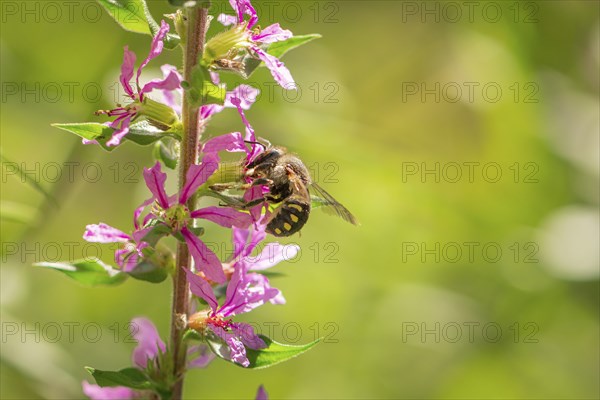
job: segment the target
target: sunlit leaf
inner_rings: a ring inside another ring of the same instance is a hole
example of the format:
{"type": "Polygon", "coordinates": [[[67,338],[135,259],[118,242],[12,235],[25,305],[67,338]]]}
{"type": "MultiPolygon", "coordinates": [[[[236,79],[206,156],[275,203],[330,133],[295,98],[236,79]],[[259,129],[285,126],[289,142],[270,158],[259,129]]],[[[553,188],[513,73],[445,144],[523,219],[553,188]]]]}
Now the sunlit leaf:
{"type": "MultiPolygon", "coordinates": [[[[113,135],[115,129],[100,123],[89,122],[87,123],[54,123],[52,126],[72,133],[86,140],[96,140],[105,150],[112,151],[116,146],[107,146],[106,143],[113,135]]],[[[125,135],[124,140],[128,140],[143,146],[152,144],[166,137],[177,138],[175,134],[163,131],[155,127],[146,121],[141,121],[129,126],[129,133],[125,135]]]]}
{"type": "Polygon", "coordinates": [[[176,147],[177,142],[172,139],[165,139],[157,142],[156,143],[153,150],[153,155],[156,160],[160,161],[167,167],[171,169],[175,169],[176,168],[179,156],[177,145],[176,147]]]}
{"type": "Polygon", "coordinates": [[[150,26],[154,25],[155,29],[158,30],[158,24],[153,20],[148,11],[147,6],[144,0],[97,0],[107,11],[120,26],[129,31],[145,34],[152,34],[153,32],[150,26]]]}
{"type": "Polygon", "coordinates": [[[282,57],[287,52],[300,46],[308,43],[314,40],[323,37],[319,34],[309,34],[305,35],[294,36],[288,39],[270,44],[267,50],[269,54],[278,58],[282,57]]]}
{"type": "Polygon", "coordinates": [[[166,268],[159,266],[155,264],[149,260],[143,260],[134,267],[133,270],[127,273],[129,275],[133,278],[139,280],[145,281],[153,283],[159,283],[165,280],[168,276],[168,272],[166,268]]]}
{"type": "Polygon", "coordinates": [[[221,85],[219,87],[211,82],[209,72],[203,67],[199,65],[193,69],[190,82],[186,81],[182,82],[182,86],[185,90],[188,97],[194,105],[198,106],[206,104],[217,104],[222,105],[225,99],[226,91],[225,87],[221,85]]]}
{"type": "MultiPolygon", "coordinates": [[[[321,339],[318,339],[310,343],[303,345],[294,345],[282,344],[274,341],[263,335],[259,335],[268,347],[260,350],[255,350],[246,348],[247,357],[250,363],[246,368],[257,369],[266,368],[294,358],[307,351],[319,343],[321,339]]],[[[224,342],[210,339],[208,342],[210,348],[217,356],[231,362],[233,362],[224,357],[225,352],[223,346],[226,346],[224,342]]],[[[235,365],[242,366],[235,362],[235,365]]]]}
{"type": "MultiPolygon", "coordinates": [[[[133,32],[155,36],[161,27],[152,16],[145,1],[143,0],[96,0],[102,5],[118,24],[126,30],[133,32]]],[[[180,40],[179,35],[168,33],[164,40],[164,46],[169,49],[173,49],[179,44],[180,40]]]]}
{"type": "Polygon", "coordinates": [[[92,258],[88,260],[84,259],[71,262],[42,262],[34,264],[34,266],[49,268],[61,272],[82,284],[87,286],[106,285],[112,285],[120,283],[126,279],[127,275],[95,258],[92,258]]]}
{"type": "Polygon", "coordinates": [[[97,384],[102,387],[108,387],[123,386],[135,389],[152,389],[153,385],[146,375],[139,369],[135,368],[127,368],[117,371],[104,371],[89,367],[85,368],[94,378],[97,384]]]}
{"type": "MultiPolygon", "coordinates": [[[[304,35],[294,36],[286,40],[275,42],[267,46],[263,46],[264,50],[271,55],[275,57],[280,58],[289,51],[309,42],[323,36],[317,34],[308,34],[304,35]]],[[[244,72],[248,78],[261,64],[261,61],[257,59],[251,58],[246,60],[244,72]]]]}

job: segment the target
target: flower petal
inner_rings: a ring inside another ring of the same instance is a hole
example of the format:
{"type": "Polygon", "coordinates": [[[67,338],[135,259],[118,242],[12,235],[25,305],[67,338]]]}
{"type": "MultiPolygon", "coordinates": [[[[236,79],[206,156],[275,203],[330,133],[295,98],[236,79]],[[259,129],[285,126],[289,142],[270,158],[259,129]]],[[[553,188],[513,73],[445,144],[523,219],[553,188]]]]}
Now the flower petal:
{"type": "Polygon", "coordinates": [[[214,325],[210,325],[211,330],[219,337],[224,340],[229,350],[226,354],[222,354],[222,356],[245,367],[249,367],[249,361],[246,355],[246,350],[241,340],[232,333],[227,332],[222,328],[214,325]]]}
{"type": "Polygon", "coordinates": [[[124,51],[123,64],[122,62],[121,68],[120,81],[122,86],[125,91],[130,97],[134,97],[135,94],[129,82],[133,78],[133,73],[136,57],[135,53],[129,51],[128,46],[125,46],[124,51]]]}
{"type": "Polygon", "coordinates": [[[232,330],[242,341],[245,346],[251,349],[258,350],[267,347],[264,341],[254,332],[254,328],[250,325],[246,323],[232,323],[231,326],[232,330]]]}
{"type": "Polygon", "coordinates": [[[238,23],[244,22],[244,13],[250,16],[248,23],[248,29],[250,29],[257,23],[258,17],[256,11],[252,5],[250,0],[229,0],[232,7],[235,11],[238,17],[238,23]]]}
{"type": "Polygon", "coordinates": [[[222,25],[227,26],[233,25],[238,23],[238,19],[237,17],[222,13],[217,17],[217,21],[221,23],[222,25]]]}
{"type": "Polygon", "coordinates": [[[220,112],[225,108],[235,108],[236,106],[231,101],[232,98],[236,98],[240,99],[240,107],[245,110],[249,109],[256,100],[261,91],[251,86],[242,84],[237,86],[234,90],[226,92],[226,95],[224,105],[212,104],[208,104],[200,107],[199,112],[199,116],[201,120],[207,119],[220,112]]]}
{"type": "Polygon", "coordinates": [[[245,256],[249,256],[256,247],[261,241],[265,239],[266,235],[266,224],[256,224],[253,229],[251,237],[249,242],[244,253],[245,256]]]}
{"type": "Polygon", "coordinates": [[[161,20],[161,25],[157,33],[154,37],[152,41],[151,48],[148,57],[140,65],[137,71],[136,81],[139,88],[139,80],[141,73],[142,69],[153,59],[160,55],[164,46],[163,40],[166,36],[169,31],[170,27],[164,20],[161,20]]]}
{"type": "Polygon", "coordinates": [[[109,387],[101,387],[97,385],[88,383],[87,381],[82,381],[82,388],[84,395],[88,397],[92,400],[125,400],[134,398],[136,393],[133,389],[126,387],[121,386],[109,387]]]}
{"type": "Polygon", "coordinates": [[[242,100],[234,96],[233,95],[230,99],[231,104],[237,108],[243,123],[246,127],[246,133],[245,140],[248,141],[255,142],[256,140],[254,130],[245,115],[242,105],[242,100]]]}
{"type": "Polygon", "coordinates": [[[188,369],[191,368],[205,368],[211,361],[215,359],[215,354],[211,352],[208,346],[204,344],[202,344],[195,346],[190,346],[188,349],[188,360],[187,365],[188,369]],[[198,353],[198,357],[192,359],[192,356],[196,355],[198,353]]]}
{"type": "Polygon", "coordinates": [[[158,355],[159,351],[163,353],[167,350],[164,342],[161,339],[156,328],[152,322],[145,318],[140,317],[132,319],[130,327],[131,332],[138,344],[134,350],[132,355],[133,363],[142,369],[146,368],[149,360],[153,360],[158,355]]]}
{"type": "Polygon", "coordinates": [[[243,110],[247,110],[253,105],[257,98],[260,94],[260,90],[249,85],[242,84],[237,86],[234,90],[227,92],[224,104],[225,107],[229,108],[233,108],[239,105],[243,110]],[[237,105],[232,103],[231,98],[236,98],[241,101],[237,105]]]}
{"type": "Polygon", "coordinates": [[[119,230],[104,223],[97,224],[93,224],[87,225],[83,237],[86,241],[90,242],[107,243],[125,243],[132,239],[131,236],[119,230]]]}
{"type": "Polygon", "coordinates": [[[239,257],[245,257],[244,253],[247,241],[250,234],[250,229],[241,229],[234,227],[233,230],[233,239],[234,251],[233,258],[235,261],[239,257]]]}
{"type": "Polygon", "coordinates": [[[254,273],[246,274],[246,279],[250,284],[247,289],[248,293],[248,305],[244,312],[247,312],[266,303],[267,301],[276,304],[284,304],[285,300],[278,289],[271,287],[268,278],[262,274],[254,273]],[[280,298],[276,301],[272,301],[278,296],[280,298]]]}
{"type": "Polygon", "coordinates": [[[139,218],[143,211],[146,207],[154,202],[154,196],[142,203],[139,207],[135,209],[133,217],[133,221],[135,229],[139,231],[140,227],[139,218]]]}
{"type": "Polygon", "coordinates": [[[218,283],[224,283],[226,279],[221,263],[215,253],[211,251],[208,247],[185,226],[181,231],[181,232],[184,237],[195,264],[196,270],[204,272],[207,278],[218,283]]]}
{"type": "Polygon", "coordinates": [[[222,135],[212,138],[205,143],[202,148],[202,152],[207,153],[216,153],[224,150],[230,152],[248,152],[246,145],[242,136],[240,132],[234,132],[222,135]]]}
{"type": "Polygon", "coordinates": [[[198,188],[218,169],[219,159],[216,155],[211,153],[206,155],[203,159],[200,165],[195,164],[191,164],[186,174],[186,182],[180,193],[179,200],[179,204],[185,204],[198,188]]]}
{"type": "Polygon", "coordinates": [[[135,248],[133,244],[130,244],[132,248],[128,248],[127,244],[125,248],[115,251],[115,262],[121,267],[124,272],[131,272],[137,265],[139,261],[140,256],[135,248]]]}
{"type": "Polygon", "coordinates": [[[177,114],[181,115],[181,105],[182,101],[181,98],[183,91],[181,87],[181,82],[183,78],[175,66],[167,64],[161,65],[161,70],[165,79],[172,73],[176,74],[179,79],[179,87],[174,90],[162,90],[162,93],[164,101],[167,105],[175,110],[177,114]],[[178,99],[176,99],[175,94],[178,94],[178,99]]]}
{"type": "Polygon", "coordinates": [[[218,303],[213,291],[212,287],[205,279],[186,268],[184,269],[190,284],[190,290],[194,295],[203,299],[206,301],[213,311],[216,311],[218,307],[218,303]]]}
{"type": "Polygon", "coordinates": [[[191,212],[191,218],[200,218],[208,220],[218,224],[223,227],[230,228],[234,226],[241,228],[247,227],[251,225],[253,221],[252,217],[250,214],[238,211],[232,208],[212,206],[204,208],[191,212]]]}
{"type": "MultiPolygon", "coordinates": [[[[243,197],[246,202],[253,201],[264,197],[263,189],[258,186],[253,186],[246,190],[243,197]]],[[[263,203],[259,203],[259,204],[255,206],[250,208],[250,213],[255,220],[259,220],[262,213],[263,203]]]]}
{"type": "Polygon", "coordinates": [[[220,77],[218,73],[214,71],[209,71],[209,73],[212,83],[216,85],[219,85],[220,81],[220,77]]]}
{"type": "Polygon", "coordinates": [[[301,248],[297,245],[293,244],[282,245],[276,242],[265,245],[265,246],[260,254],[256,257],[256,261],[248,268],[253,271],[261,271],[273,267],[282,261],[286,261],[294,258],[301,248]]]}
{"type": "Polygon", "coordinates": [[[169,92],[181,88],[181,76],[178,72],[174,71],[170,71],[167,76],[163,79],[156,79],[149,82],[142,88],[142,93],[148,93],[155,89],[159,89],[165,92],[169,92]]]}
{"type": "Polygon", "coordinates": [[[199,119],[200,121],[205,120],[218,113],[221,112],[224,108],[223,106],[216,104],[206,104],[208,105],[204,105],[199,108],[199,119]]]}
{"type": "Polygon", "coordinates": [[[292,90],[296,90],[296,85],[294,80],[291,75],[290,71],[285,67],[284,63],[277,58],[267,53],[259,47],[254,46],[252,49],[256,54],[265,64],[265,65],[270,71],[273,77],[277,83],[285,89],[292,90]]]}
{"type": "Polygon", "coordinates": [[[124,117],[118,119],[114,121],[121,126],[113,133],[111,139],[106,142],[107,146],[115,146],[119,145],[124,136],[129,132],[129,126],[134,115],[128,114],[124,117]]]}
{"type": "Polygon", "coordinates": [[[257,392],[255,399],[256,400],[268,400],[268,394],[265,389],[263,385],[260,385],[257,392]]]}
{"type": "Polygon", "coordinates": [[[162,172],[161,166],[158,160],[155,165],[151,168],[144,168],[143,174],[147,186],[153,195],[155,199],[159,202],[160,206],[165,209],[169,207],[169,203],[168,198],[165,191],[165,184],[167,176],[166,174],[162,172]]]}
{"type": "Polygon", "coordinates": [[[245,296],[246,298],[245,288],[247,285],[243,278],[245,274],[244,268],[238,263],[237,263],[226,289],[226,297],[225,301],[218,311],[221,314],[226,317],[235,315],[235,311],[245,304],[245,296]]]}
{"type": "Polygon", "coordinates": [[[288,39],[293,36],[292,32],[286,29],[282,29],[278,23],[268,26],[260,31],[260,33],[251,37],[254,42],[265,43],[271,43],[288,39]]]}

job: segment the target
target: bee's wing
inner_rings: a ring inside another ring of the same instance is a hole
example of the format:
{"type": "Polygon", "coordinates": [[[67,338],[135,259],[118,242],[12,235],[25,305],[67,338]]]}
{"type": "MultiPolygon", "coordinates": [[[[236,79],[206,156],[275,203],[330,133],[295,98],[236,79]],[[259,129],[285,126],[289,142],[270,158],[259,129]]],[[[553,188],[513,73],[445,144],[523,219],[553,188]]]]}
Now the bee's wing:
{"type": "Polygon", "coordinates": [[[315,183],[310,184],[310,189],[314,191],[317,195],[316,203],[322,206],[325,212],[336,215],[340,217],[344,220],[354,225],[359,225],[358,221],[354,215],[347,209],[341,204],[334,199],[331,195],[318,185],[315,183]]]}
{"type": "Polygon", "coordinates": [[[295,173],[291,168],[287,168],[287,172],[289,181],[294,185],[293,193],[297,196],[299,196],[304,199],[308,202],[310,202],[310,195],[308,190],[306,186],[298,174],[295,173]]]}

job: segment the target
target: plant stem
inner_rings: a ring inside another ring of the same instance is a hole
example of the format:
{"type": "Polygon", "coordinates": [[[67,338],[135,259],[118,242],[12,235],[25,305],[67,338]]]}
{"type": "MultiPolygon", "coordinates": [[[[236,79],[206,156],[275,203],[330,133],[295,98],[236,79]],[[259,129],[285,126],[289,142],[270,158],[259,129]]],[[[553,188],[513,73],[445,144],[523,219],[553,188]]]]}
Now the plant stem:
{"type": "MultiPolygon", "coordinates": [[[[177,378],[172,388],[172,400],[178,400],[182,398],[186,355],[186,347],[182,340],[185,328],[189,306],[189,287],[184,269],[191,267],[191,260],[189,251],[185,243],[178,243],[177,251],[176,266],[173,278],[174,286],[172,306],[170,347],[173,353],[173,376],[177,378]]],[[[197,65],[203,50],[207,25],[208,9],[200,6],[186,9],[187,28],[183,62],[184,66],[184,79],[190,83],[193,68],[197,65]]],[[[187,96],[183,95],[182,118],[184,134],[181,142],[179,164],[179,189],[181,190],[185,182],[186,173],[190,166],[197,161],[199,138],[201,134],[198,121],[198,107],[189,102],[187,96]]],[[[188,203],[188,207],[192,210],[193,196],[188,203]]]]}

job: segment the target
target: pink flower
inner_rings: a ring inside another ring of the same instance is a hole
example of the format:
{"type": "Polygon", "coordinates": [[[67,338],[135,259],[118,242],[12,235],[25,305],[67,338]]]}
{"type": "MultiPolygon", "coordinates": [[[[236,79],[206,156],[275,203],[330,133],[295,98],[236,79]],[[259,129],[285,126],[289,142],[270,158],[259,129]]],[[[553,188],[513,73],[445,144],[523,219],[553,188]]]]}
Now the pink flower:
{"type": "Polygon", "coordinates": [[[82,388],[84,395],[93,400],[124,400],[131,399],[135,398],[136,391],[130,388],[126,387],[119,386],[115,387],[102,387],[98,385],[88,383],[87,381],[82,381],[82,388]]]}
{"type": "Polygon", "coordinates": [[[268,278],[261,274],[253,272],[269,268],[288,257],[292,257],[298,252],[298,245],[287,248],[277,243],[269,243],[258,256],[252,257],[250,255],[256,247],[265,237],[264,225],[257,225],[252,230],[246,229],[233,228],[234,253],[231,262],[224,266],[233,273],[227,287],[225,301],[219,306],[211,285],[204,279],[191,271],[187,271],[190,288],[193,294],[205,300],[210,307],[210,311],[197,313],[190,318],[190,326],[200,330],[207,329],[224,341],[226,347],[220,349],[221,355],[243,366],[249,366],[249,361],[246,355],[246,347],[253,349],[265,348],[265,344],[262,339],[255,334],[253,328],[248,324],[234,322],[229,318],[239,314],[246,313],[268,302],[275,304],[284,304],[285,300],[279,290],[270,286],[268,278]]]}
{"type": "MultiPolygon", "coordinates": [[[[226,92],[224,103],[223,105],[215,104],[206,104],[201,106],[198,111],[199,115],[199,120],[203,123],[212,116],[222,111],[226,108],[238,108],[232,102],[232,98],[240,99],[240,107],[244,110],[248,110],[256,100],[260,93],[259,89],[253,87],[242,83],[232,90],[226,92]]],[[[183,89],[180,87],[174,90],[166,89],[162,91],[164,100],[167,105],[177,112],[178,115],[181,115],[181,99],[183,95],[183,89]]],[[[164,64],[161,68],[166,80],[169,74],[176,74],[181,82],[183,78],[179,73],[174,66],[164,64]]],[[[215,85],[219,85],[218,75],[214,76],[210,75],[215,85]]]]}
{"type": "MultiPolygon", "coordinates": [[[[166,348],[165,343],[161,340],[157,330],[153,323],[145,318],[140,317],[132,319],[130,326],[131,333],[138,343],[132,354],[132,358],[134,365],[138,368],[143,370],[147,368],[149,363],[154,363],[156,367],[156,359],[162,354],[166,353],[166,348]]],[[[82,384],[83,393],[92,400],[124,400],[139,397],[139,392],[130,388],[121,386],[111,387],[103,387],[83,381],[82,384]]]]}
{"type": "Polygon", "coordinates": [[[218,168],[218,156],[211,154],[207,154],[200,165],[192,164],[187,172],[185,184],[177,196],[168,197],[165,190],[166,174],[162,172],[159,161],[151,168],[144,169],[144,177],[147,186],[153,195],[151,199],[156,205],[152,212],[151,216],[169,227],[173,233],[179,233],[184,239],[194,260],[197,270],[202,271],[210,280],[220,283],[227,281],[222,269],[221,263],[216,254],[209,249],[190,229],[192,219],[206,219],[227,228],[235,227],[248,227],[252,222],[251,215],[229,208],[210,206],[190,211],[187,207],[187,202],[195,192],[218,168]]]}
{"type": "MultiPolygon", "coordinates": [[[[224,33],[231,36],[237,35],[239,38],[236,48],[245,48],[253,56],[263,61],[278,84],[287,89],[296,89],[295,84],[290,72],[279,59],[267,53],[262,47],[263,46],[274,42],[286,40],[293,36],[292,32],[288,30],[282,29],[278,23],[270,25],[262,29],[254,28],[259,20],[256,11],[249,0],[230,0],[230,3],[235,12],[236,16],[229,16],[225,14],[220,14],[217,20],[226,26],[235,25],[229,32],[232,34],[224,33]],[[249,16],[249,20],[245,21],[245,15],[249,16]]],[[[208,48],[217,47],[215,54],[223,54],[230,49],[219,49],[219,38],[207,44],[208,48]]]]}
{"type": "Polygon", "coordinates": [[[225,301],[220,307],[210,284],[203,278],[189,270],[186,270],[192,293],[206,301],[210,307],[210,311],[203,313],[197,313],[190,317],[189,325],[195,329],[207,329],[222,340],[226,345],[220,350],[221,356],[246,367],[250,364],[246,354],[246,347],[253,349],[265,348],[266,344],[254,331],[251,325],[245,323],[235,322],[227,318],[250,311],[275,297],[278,293],[277,289],[260,287],[260,283],[246,276],[244,269],[241,265],[237,265],[227,288],[225,301]]]}
{"type": "Polygon", "coordinates": [[[115,262],[121,267],[124,272],[131,272],[135,267],[143,256],[142,249],[149,245],[141,240],[148,234],[149,228],[143,229],[138,229],[129,235],[104,223],[87,225],[83,237],[87,242],[106,243],[119,243],[123,246],[115,251],[115,262]]]}
{"type": "Polygon", "coordinates": [[[257,391],[257,393],[255,399],[256,400],[268,400],[268,394],[265,389],[263,385],[260,385],[257,391]]]}
{"type": "Polygon", "coordinates": [[[99,111],[95,114],[105,114],[112,117],[117,117],[108,125],[115,130],[111,139],[107,142],[107,146],[117,146],[129,131],[129,127],[132,121],[143,114],[158,123],[169,125],[177,121],[174,111],[169,112],[170,108],[161,103],[149,99],[146,95],[154,89],[166,91],[171,91],[181,87],[181,78],[174,68],[167,71],[165,78],[161,80],[153,80],[141,86],[139,81],[142,70],[150,61],[162,53],[163,41],[169,30],[169,25],[163,20],[157,35],[153,38],[149,55],[139,66],[136,73],[136,87],[134,91],[129,81],[133,78],[136,55],[125,46],[123,61],[121,68],[120,81],[126,95],[134,102],[125,106],[119,106],[114,109],[106,111],[99,111]]]}
{"type": "MultiPolygon", "coordinates": [[[[263,147],[257,144],[256,139],[255,131],[246,117],[244,111],[244,102],[239,98],[231,96],[230,102],[237,108],[243,122],[246,127],[245,132],[245,136],[242,136],[240,132],[235,132],[215,137],[207,141],[203,146],[201,151],[207,153],[216,154],[221,151],[236,152],[246,152],[246,165],[250,162],[263,151],[263,147]],[[250,144],[250,150],[246,145],[250,144]]],[[[264,197],[270,190],[265,186],[251,186],[244,193],[244,201],[249,202],[264,197]]],[[[261,217],[263,205],[259,204],[250,209],[250,214],[255,221],[258,221],[261,217]]],[[[250,183],[249,179],[246,183],[250,183]]]]}

